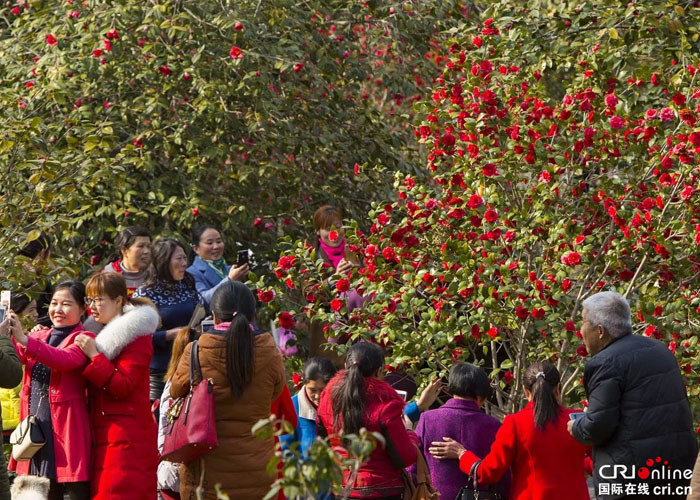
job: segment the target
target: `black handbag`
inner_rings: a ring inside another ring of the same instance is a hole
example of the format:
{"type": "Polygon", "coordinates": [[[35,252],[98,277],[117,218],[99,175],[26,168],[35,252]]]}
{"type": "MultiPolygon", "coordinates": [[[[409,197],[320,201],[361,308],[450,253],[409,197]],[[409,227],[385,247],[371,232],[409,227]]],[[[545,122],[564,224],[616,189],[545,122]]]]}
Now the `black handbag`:
{"type": "Polygon", "coordinates": [[[502,496],[494,491],[491,490],[487,491],[482,491],[478,490],[477,472],[481,461],[476,461],[471,468],[467,485],[460,488],[455,500],[502,500],[502,496]]]}

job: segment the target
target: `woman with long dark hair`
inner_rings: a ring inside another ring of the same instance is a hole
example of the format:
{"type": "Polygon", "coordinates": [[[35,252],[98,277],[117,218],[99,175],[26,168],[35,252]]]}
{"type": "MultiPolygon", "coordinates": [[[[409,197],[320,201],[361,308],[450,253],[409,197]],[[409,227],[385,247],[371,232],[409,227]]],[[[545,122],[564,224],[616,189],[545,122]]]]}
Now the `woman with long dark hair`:
{"type": "MultiPolygon", "coordinates": [[[[241,282],[227,281],[219,286],[213,296],[211,306],[215,327],[203,333],[198,340],[199,359],[203,377],[213,381],[215,398],[216,428],[219,446],[200,460],[182,465],[180,473],[180,497],[189,500],[195,498],[195,489],[203,487],[205,500],[213,500],[217,498],[214,486],[219,484],[222,492],[237,500],[259,500],[269,491],[273,478],[267,474],[266,467],[274,452],[274,439],[264,441],[254,437],[250,431],[256,422],[269,416],[272,403],[281,394],[285,380],[282,356],[270,333],[255,334],[253,328],[256,312],[256,300],[251,291],[241,282]]],[[[174,398],[184,396],[190,390],[190,352],[193,344],[188,344],[171,379],[170,395],[174,398]]]]}
{"type": "Polygon", "coordinates": [[[20,421],[30,415],[35,415],[46,439],[46,444],[28,461],[10,461],[10,468],[20,475],[37,475],[51,479],[49,499],[57,499],[86,500],[90,498],[90,470],[91,444],[87,401],[85,397],[86,381],[81,372],[89,361],[75,340],[83,332],[82,321],[85,311],[85,286],[80,281],[65,281],[56,286],[47,311],[54,327],[25,334],[17,315],[11,314],[12,332],[19,357],[26,367],[22,389],[20,393],[20,421]]]}
{"type": "Polygon", "coordinates": [[[344,370],[338,373],[328,384],[321,396],[318,412],[319,420],[331,438],[332,443],[339,445],[343,434],[356,434],[363,427],[369,431],[381,433],[386,438],[386,448],[378,445],[367,462],[360,467],[358,474],[354,477],[346,470],[343,485],[350,488],[349,498],[393,499],[400,500],[404,489],[401,471],[416,461],[418,440],[415,434],[404,427],[402,414],[405,402],[391,386],[380,379],[384,365],[384,356],[380,347],[367,341],[352,345],[348,351],[344,370]]]}
{"type": "Polygon", "coordinates": [[[152,339],[154,351],[150,366],[150,402],[160,399],[165,383],[165,376],[171,357],[173,341],[180,331],[187,326],[197,304],[202,303],[202,299],[195,287],[195,279],[187,271],[187,257],[184,246],[178,241],[172,238],[159,238],[152,244],[153,263],[146,284],[135,291],[133,296],[149,298],[155,305],[161,317],[161,326],[153,335],[152,339]]]}
{"type": "Polygon", "coordinates": [[[568,416],[576,411],[562,407],[560,402],[561,396],[560,374],[552,363],[546,361],[532,364],[524,373],[524,390],[529,402],[524,409],[505,418],[488,453],[482,460],[470,450],[466,450],[460,443],[449,438],[433,442],[429,451],[437,459],[459,459],[460,470],[469,475],[476,463],[478,483],[491,484],[498,482],[509,467],[512,473],[510,500],[546,500],[554,498],[565,498],[569,500],[589,500],[589,495],[585,479],[585,456],[588,449],[576,441],[567,431],[568,416]]]}

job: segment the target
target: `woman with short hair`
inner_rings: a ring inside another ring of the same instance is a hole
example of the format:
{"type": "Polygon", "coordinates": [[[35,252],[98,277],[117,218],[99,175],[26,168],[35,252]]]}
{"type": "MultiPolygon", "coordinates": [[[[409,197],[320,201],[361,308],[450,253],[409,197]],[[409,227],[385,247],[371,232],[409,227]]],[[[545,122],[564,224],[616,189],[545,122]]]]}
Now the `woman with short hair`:
{"type": "Polygon", "coordinates": [[[438,460],[458,459],[459,467],[465,475],[472,473],[472,468],[476,465],[476,474],[479,484],[488,485],[498,482],[509,468],[513,474],[509,500],[547,500],[551,499],[590,500],[585,478],[585,456],[590,449],[579,443],[570,435],[567,429],[570,414],[575,411],[561,407],[561,379],[558,369],[551,363],[546,361],[533,364],[525,371],[524,380],[525,394],[529,401],[525,408],[514,414],[506,416],[488,453],[482,459],[475,453],[476,449],[470,449],[451,438],[432,442],[429,451],[438,460]]]}
{"type": "MultiPolygon", "coordinates": [[[[484,413],[481,409],[485,401],[490,397],[492,390],[486,373],[479,367],[466,363],[456,363],[449,372],[447,391],[453,396],[442,407],[422,413],[415,431],[417,435],[431,475],[433,485],[444,499],[454,499],[461,487],[467,485],[468,476],[460,471],[459,464],[455,461],[441,461],[432,456],[428,451],[433,441],[440,441],[445,437],[452,438],[466,448],[472,450],[478,457],[484,457],[488,452],[501,424],[497,419],[484,413]]],[[[509,490],[509,476],[499,483],[498,491],[506,496],[509,490]]]]}

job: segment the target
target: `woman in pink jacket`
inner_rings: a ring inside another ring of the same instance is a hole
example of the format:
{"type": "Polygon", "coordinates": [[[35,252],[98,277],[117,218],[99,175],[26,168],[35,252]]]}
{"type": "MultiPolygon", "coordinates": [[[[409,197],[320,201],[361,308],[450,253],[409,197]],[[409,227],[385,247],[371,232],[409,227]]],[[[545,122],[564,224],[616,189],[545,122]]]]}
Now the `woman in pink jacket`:
{"type": "Polygon", "coordinates": [[[81,322],[85,309],[85,287],[80,281],[68,281],[57,285],[48,309],[53,328],[24,335],[18,316],[11,315],[12,332],[19,357],[25,365],[24,380],[20,395],[20,420],[30,414],[36,416],[47,442],[30,460],[20,461],[11,460],[10,469],[21,475],[33,474],[51,479],[49,500],[68,498],[72,500],[86,500],[90,498],[89,475],[91,439],[86,397],[86,382],[81,372],[88,363],[88,359],[74,342],[79,333],[93,335],[83,331],[81,322]]]}

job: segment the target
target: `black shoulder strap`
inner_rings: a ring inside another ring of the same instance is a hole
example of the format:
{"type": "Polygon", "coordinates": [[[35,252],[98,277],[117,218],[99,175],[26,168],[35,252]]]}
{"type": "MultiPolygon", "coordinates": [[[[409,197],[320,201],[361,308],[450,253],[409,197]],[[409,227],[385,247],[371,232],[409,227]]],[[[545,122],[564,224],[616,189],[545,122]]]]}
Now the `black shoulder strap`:
{"type": "Polygon", "coordinates": [[[190,356],[190,385],[194,387],[198,381],[203,379],[203,377],[198,354],[198,340],[195,340],[192,345],[190,356]],[[195,380],[195,375],[199,376],[198,380],[195,380]]]}

